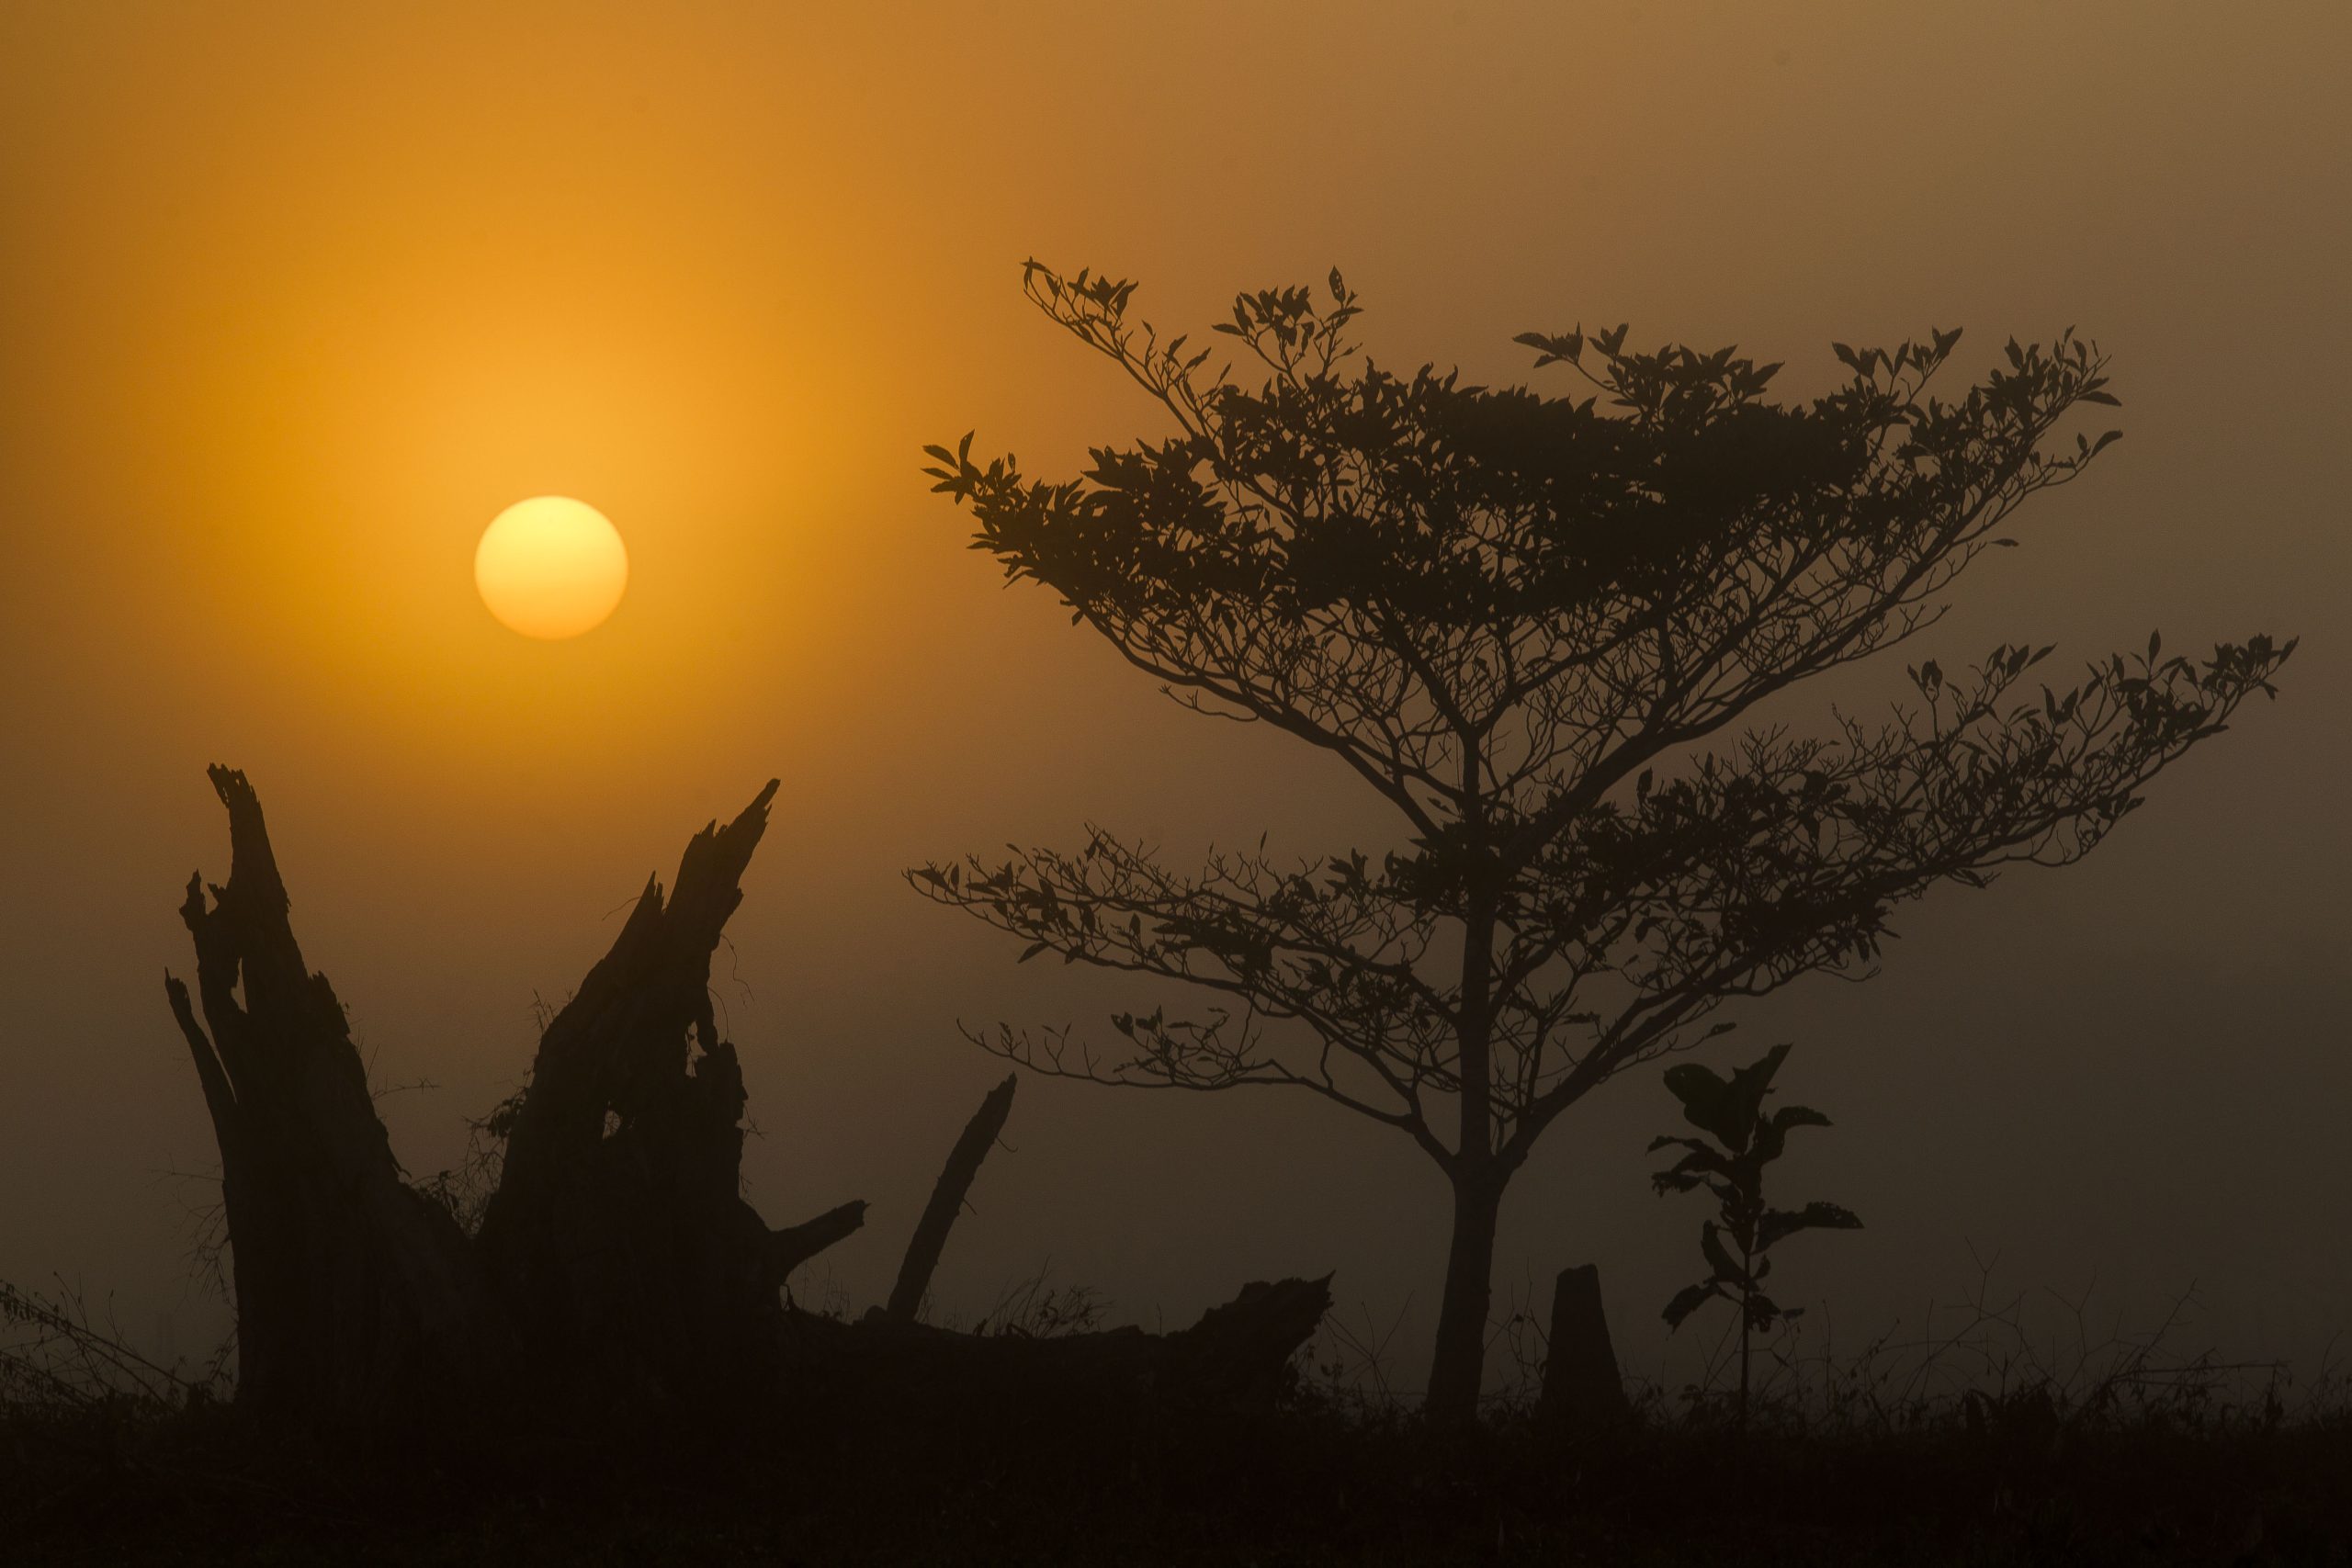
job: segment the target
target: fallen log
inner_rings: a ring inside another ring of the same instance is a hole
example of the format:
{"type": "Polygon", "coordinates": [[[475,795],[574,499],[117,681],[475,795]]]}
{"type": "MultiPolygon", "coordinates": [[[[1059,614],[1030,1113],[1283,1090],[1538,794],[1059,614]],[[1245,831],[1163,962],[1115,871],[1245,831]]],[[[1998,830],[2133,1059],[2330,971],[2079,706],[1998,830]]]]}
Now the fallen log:
{"type": "Polygon", "coordinates": [[[1186,1329],[1157,1335],[1134,1326],[1049,1337],[1008,1333],[972,1335],[874,1314],[854,1323],[796,1310],[786,1312],[778,1337],[789,1382],[808,1408],[851,1421],[879,1412],[902,1430],[925,1429],[944,1437],[1016,1427],[1079,1438],[1146,1414],[1230,1414],[1269,1408],[1291,1384],[1294,1359],[1330,1308],[1329,1278],[1250,1282],[1232,1301],[1211,1309],[1186,1329]]]}

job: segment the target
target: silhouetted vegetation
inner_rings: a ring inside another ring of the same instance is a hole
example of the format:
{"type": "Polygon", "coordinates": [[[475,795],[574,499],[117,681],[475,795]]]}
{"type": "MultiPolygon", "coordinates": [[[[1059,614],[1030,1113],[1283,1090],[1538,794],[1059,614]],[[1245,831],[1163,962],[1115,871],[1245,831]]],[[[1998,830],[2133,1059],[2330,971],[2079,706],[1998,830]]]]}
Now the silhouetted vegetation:
{"type": "Polygon", "coordinates": [[[709,970],[778,785],[690,838],[670,888],[650,878],[609,950],[543,1025],[524,1088],[477,1123],[459,1166],[412,1183],[394,1155],[334,988],[305,962],[257,795],[241,772],[210,770],[231,831],[229,878],[186,888],[196,980],[164,979],[217,1140],[235,1347],[195,1369],[153,1362],[71,1298],[0,1290],[0,1547],[111,1561],[1415,1562],[1435,1560],[2041,1561],[2323,1552],[2351,1540],[2352,1415],[2330,1374],[2294,1402],[2282,1374],[2119,1337],[2054,1366],[1988,1301],[1959,1334],[1811,1354],[1764,1281],[1787,1235],[1860,1224],[1837,1204],[1768,1205],[1765,1171],[1816,1111],[1764,1105],[1788,1046],[1725,1077],[1687,1061],[1664,1073],[1691,1127],[1658,1191],[1710,1190],[1703,1279],[1666,1307],[1677,1327],[1712,1298],[1733,1303],[1736,1348],[1674,1393],[1622,1379],[1590,1265],[1560,1272],[1545,1344],[1531,1310],[1505,1325],[1521,1376],[1483,1411],[1495,1228],[1505,1189],[1549,1126],[1600,1082],[1721,1033],[1720,1008],[1815,973],[1867,974],[1896,906],[1944,881],[1979,886],[2005,864],[2076,861],[2136,806],[2147,783],[2271,683],[2292,642],[2104,659],[2067,692],[2023,690],[2051,649],[2003,645],[1959,679],[1925,659],[1885,724],[1838,717],[1819,739],[1755,717],[1790,687],[1907,641],[2029,498],[2075,479],[2114,437],[2057,439],[2075,410],[2113,402],[2098,351],[2068,333],[1944,403],[1926,391],[1959,335],[1838,355],[1851,378],[1806,406],[1765,401],[1774,371],[1724,351],[1627,351],[1625,328],[1521,339],[1596,389],[1584,401],[1385,371],[1357,355],[1347,286],[1245,294],[1222,326],[1268,373],[1255,391],[1125,317],[1132,286],[1029,265],[1030,298],[1154,395],[1178,428],[1054,484],[935,447],[937,488],[968,505],[1008,577],[1036,580],[1189,708],[1279,728],[1327,753],[1395,810],[1402,847],[1277,861],[1261,845],[1182,874],[1101,829],[1080,849],[925,865],[913,885],[1046,954],[1210,992],[1206,1013],[1119,1012],[1111,1055],[1068,1030],[973,1035],[1029,1069],[1141,1088],[1303,1088],[1408,1134],[1452,1183],[1454,1220],[1425,1397],[1393,1394],[1385,1341],[1332,1323],[1329,1277],[1257,1281],[1170,1333],[1113,1325],[1084,1286],[1018,1286],[966,1331],[922,1320],[933,1274],[1013,1104],[1017,1074],[990,1091],[952,1145],[886,1301],[855,1318],[792,1302],[790,1272],[867,1229],[862,1200],[771,1226],[744,1193],[745,1074],[712,1006],[709,970]]]}
{"type": "Polygon", "coordinates": [[[1711,1269],[1707,1278],[1679,1292],[1665,1306],[1662,1316],[1675,1329],[1710,1300],[1724,1298],[1736,1308],[1739,1329],[1738,1420],[1745,1428],[1748,1414],[1753,1337],[1803,1314],[1801,1308],[1782,1306],[1762,1289],[1772,1266],[1771,1249],[1786,1237],[1810,1228],[1860,1229],[1860,1218],[1836,1203],[1815,1201],[1792,1210],[1769,1208],[1762,1190],[1768,1167],[1783,1155],[1788,1133],[1800,1126],[1829,1126],[1828,1117],[1808,1107],[1784,1104],[1767,1115],[1762,1105],[1791,1047],[1783,1043],[1724,1080],[1702,1065],[1685,1063],[1667,1069],[1665,1084],[1682,1104],[1685,1119],[1708,1138],[1661,1135],[1649,1145],[1652,1153],[1673,1147],[1685,1151],[1674,1166],[1653,1174],[1653,1186],[1659,1194],[1705,1188],[1718,1201],[1718,1217],[1702,1223],[1700,1252],[1711,1269]]]}
{"type": "MultiPolygon", "coordinates": [[[[191,1041],[230,1042],[208,1094],[254,1095],[219,1121],[243,1139],[371,1126],[339,1199],[419,1206],[483,1319],[435,1330],[487,1337],[433,1355],[416,1317],[306,1327],[263,1399],[236,1387],[227,1352],[196,1367],[158,1365],[74,1299],[0,1288],[0,1536],[17,1561],[141,1562],[1414,1562],[1434,1561],[2011,1562],[2332,1561],[2352,1539],[2352,1507],[2337,1483],[2352,1455],[2352,1402],[2330,1370],[2300,1390],[2278,1369],[2173,1355],[2165,1332],[2097,1340],[2081,1321],[2069,1356],[1982,1289],[1959,1325],[1839,1355],[1797,1339],[1788,1313],[1758,1314],[1755,1256],[1789,1226],[1762,1205],[1761,1171],[1781,1135],[1817,1114],[1763,1104],[1781,1052],[1725,1080],[1691,1063],[1670,1069],[1697,1138],[1667,1178],[1722,1186],[1742,1276],[1709,1283],[1742,1298],[1736,1398],[1719,1356],[1681,1389],[1620,1384],[1589,1270],[1568,1270],[1552,1319],[1598,1344],[1546,1346],[1514,1320],[1519,1381],[1472,1427],[1388,1393],[1387,1347],[1329,1320],[1327,1280],[1257,1284],[1174,1334],[1104,1327],[1098,1296],[1040,1279],[1007,1292],[969,1333],[914,1320],[957,1209],[1012,1108],[1011,1081],[991,1091],[950,1153],[888,1310],[856,1320],[799,1309],[678,1260],[705,1215],[739,1235],[749,1207],[709,1169],[636,1193],[666,1148],[735,1156],[741,1082],[706,1051],[707,987],[678,984],[715,945],[764,803],[693,840],[673,897],[650,887],[608,956],[548,1023],[532,1087],[477,1125],[468,1162],[417,1190],[375,1186],[382,1128],[345,1092],[349,1037],[322,979],[303,971],[256,800],[240,775],[215,771],[231,818],[236,867],[195,928],[212,1030],[198,1035],[187,990],[171,998],[191,1041]],[[599,1108],[597,1150],[619,1142],[632,1160],[565,1175],[623,1227],[666,1201],[672,1248],[629,1260],[658,1231],[609,1231],[591,1262],[626,1312],[578,1301],[546,1327],[477,1240],[525,1159],[512,1139],[554,1055],[575,1052],[571,1094],[599,1108]],[[752,1333],[730,1348],[641,1340],[632,1322],[667,1334],[681,1310],[738,1312],[752,1333]],[[325,1088],[272,1102],[251,1056],[307,1052],[325,1088]],[[420,1391],[371,1383],[376,1357],[445,1381],[420,1391]],[[509,1360],[469,1385],[449,1374],[488,1346],[509,1360]],[[628,1142],[633,1116],[671,1118],[628,1142]],[[710,1387],[732,1350],[736,1384],[710,1387]]],[[[404,1303],[400,1226],[344,1239],[369,1266],[277,1299],[404,1303]]],[[[861,1205],[764,1235],[770,1260],[859,1230],[861,1205]]]]}
{"type": "Polygon", "coordinates": [[[167,998],[195,1062],[219,1142],[237,1325],[235,1415],[257,1434],[377,1461],[390,1449],[447,1453],[684,1428],[733,1433],[790,1413],[854,1406],[934,1427],[1012,1404],[1030,1421],[1055,1411],[1079,1427],[1131,1420],[1146,1407],[1206,1413],[1268,1406],[1329,1302],[1324,1280],[1257,1282],[1189,1328],[1157,1336],[1128,1329],[1040,1337],[954,1334],[916,1320],[964,1195],[1010,1112],[1013,1083],[1000,1086],[960,1137],[912,1238],[888,1310],[854,1325],[797,1310],[781,1297],[787,1272],[862,1228],[867,1206],[851,1201],[797,1224],[769,1228],[742,1195],[740,1168],[748,1094],[735,1051],[717,1029],[707,967],[765,825],[773,782],[729,824],[712,823],[689,841],[671,891],[651,880],[611,948],[562,1008],[548,1012],[526,1088],[472,1127],[467,1161],[413,1187],[393,1156],[333,987],[304,964],[257,796],[242,773],[216,766],[209,776],[230,817],[232,872],[223,886],[191,880],[182,911],[198,950],[197,991],[167,976],[167,998]]]}
{"type": "Polygon", "coordinates": [[[1011,457],[974,461],[971,442],[927,448],[937,490],[971,509],[978,548],[1013,581],[1035,581],[1177,702],[1205,716],[1269,726],[1317,750],[1394,812],[1399,850],[1212,851],[1198,872],[1170,867],[1147,844],[1091,826],[1080,847],[933,863],[909,874],[917,890],[1021,940],[1023,949],[1206,992],[1198,1013],[1155,1003],[1113,1017],[1110,1043],[1062,1028],[975,1031],[976,1042],[1033,1070],[1131,1087],[1206,1090],[1272,1084],[1310,1091],[1408,1136],[1451,1183],[1454,1210],[1427,1398],[1440,1417],[1466,1423],[1479,1402],[1498,1213],[1509,1181],[1566,1109],[1612,1077],[1731,1027],[1713,1014],[1811,973],[1867,974],[1896,906],[1943,882],[1977,886],[2012,863],[2071,863],[2136,807],[2151,780],[2270,684],[2293,646],[2256,636],[2196,660],[2147,649],[2091,661],[2073,686],[2034,686],[2050,646],[2002,645],[1952,675],[1925,658],[1883,723],[1835,715],[1812,737],[1778,716],[1791,688],[1906,643],[1934,625],[1960,576],[2008,536],[2027,502],[2080,477],[2119,433],[2067,434],[2075,415],[2116,401],[2097,347],[2069,332],[2047,346],[2007,344],[2002,366],[1947,400],[1929,390],[1961,337],[1948,331],[1884,349],[1834,345],[1846,382],[1805,404],[1767,400],[1777,371],[1727,349],[1628,348],[1628,328],[1521,335],[1536,362],[1581,379],[1585,397],[1472,385],[1428,367],[1401,375],[1362,355],[1351,334],[1362,307],[1345,282],[1244,293],[1216,327],[1263,376],[1254,388],[1128,314],[1135,284],[1029,263],[1024,287],[1048,319],[1118,367],[1175,425],[1169,438],[1097,448],[1077,479],[1035,480],[1011,457]]]}
{"type": "Polygon", "coordinates": [[[1836,1356],[1784,1331],[1764,1348],[1747,1441],[1726,1390],[1636,1386],[1630,1419],[1603,1435],[1566,1432],[1513,1398],[1473,1432],[1432,1427],[1411,1407],[1303,1377],[1276,1406],[1241,1419],[1171,1406],[1136,1422],[1075,1426],[1054,1405],[1003,1404],[909,1424],[901,1409],[806,1391],[773,1423],[725,1434],[668,1424],[459,1450],[393,1450],[361,1468],[312,1446],[270,1442],[209,1400],[151,1395],[133,1376],[107,1397],[41,1393],[20,1371],[36,1355],[20,1337],[0,1350],[0,1534],[23,1562],[844,1562],[1409,1563],[1430,1562],[2082,1563],[2344,1562],[2352,1551],[2352,1392],[2338,1376],[2299,1386],[2278,1371],[2177,1353],[2170,1330],[2104,1335],[2064,1309],[2028,1323],[2023,1300],[1981,1292],[1951,1320],[1836,1356]]]}

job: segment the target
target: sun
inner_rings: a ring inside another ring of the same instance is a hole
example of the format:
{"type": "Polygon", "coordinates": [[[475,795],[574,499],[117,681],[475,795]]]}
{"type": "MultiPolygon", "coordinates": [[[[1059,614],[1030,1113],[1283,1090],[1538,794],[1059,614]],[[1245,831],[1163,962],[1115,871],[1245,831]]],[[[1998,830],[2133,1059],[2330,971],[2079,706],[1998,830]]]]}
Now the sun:
{"type": "Polygon", "coordinates": [[[541,496],[519,502],[500,513],[482,534],[475,557],[475,581],[482,600],[500,622],[523,635],[546,639],[569,638],[592,629],[607,618],[625,593],[628,574],[628,554],[618,531],[600,512],[580,501],[560,496],[541,496]]]}

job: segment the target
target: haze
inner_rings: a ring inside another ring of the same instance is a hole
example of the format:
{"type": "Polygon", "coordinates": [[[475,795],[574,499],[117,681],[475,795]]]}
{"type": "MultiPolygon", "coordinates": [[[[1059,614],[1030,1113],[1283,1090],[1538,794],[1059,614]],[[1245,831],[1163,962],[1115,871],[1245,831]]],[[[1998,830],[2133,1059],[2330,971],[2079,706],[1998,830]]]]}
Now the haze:
{"type": "MultiPolygon", "coordinates": [[[[1742,1017],[1733,1054],[1793,1038],[1788,1092],[1835,1115],[1791,1179],[1862,1210],[1869,1231],[1804,1253],[1800,1295],[1865,1328],[1966,1289],[1975,1247],[2012,1286],[2083,1292],[2142,1318],[2194,1284],[2212,1336],[2235,1354],[2310,1356],[2352,1316],[2347,941],[2346,544],[2351,22],[2336,6],[785,7],[687,6],[7,6],[0,21],[0,1278],[114,1292],[126,1327],[197,1351],[226,1316],[186,1275],[211,1134],[158,982],[187,956],[175,906],[190,868],[226,875],[226,837],[203,765],[245,768],[265,797],[310,961],[332,976],[382,1083],[396,1146],[413,1173],[440,1169],[528,1063],[534,995],[559,1001],[611,939],[616,912],[700,824],[785,780],[719,986],[752,1091],[752,1198],[779,1222],[864,1196],[872,1217],[805,1288],[863,1305],[881,1293],[948,1142],[1001,1067],[958,1039],[956,1020],[1088,1023],[1143,998],[1016,953],[903,888],[899,867],[1007,840],[1074,843],[1090,818],[1180,848],[1258,835],[1309,854],[1371,840],[1376,819],[1336,773],[1278,739],[1184,716],[1035,591],[1006,592],[919,475],[921,446],[967,431],[1050,473],[1152,427],[1144,401],[1023,303],[1023,257],[1141,277],[1137,310],[1170,330],[1204,329],[1234,290],[1347,272],[1377,357],[1532,379],[1514,332],[1631,320],[1635,342],[1738,343],[1804,395],[1836,372],[1826,346],[1964,326],[1961,370],[2073,322],[2111,352],[2127,440],[1982,569],[1925,650],[1955,662],[2010,637],[2086,660],[2116,647],[2301,633],[2284,694],[2160,781],[2148,806],[2085,866],[1930,897],[1868,987],[1807,984],[1742,1017]],[[485,613],[469,574],[475,539],[502,507],[544,492],[582,497],[621,523],[631,587],[609,624],[569,643],[521,638],[485,613]]],[[[1445,1189],[1403,1141],[1295,1097],[1153,1097],[1029,1081],[939,1277],[942,1305],[968,1315],[1046,1262],[1135,1317],[1182,1319],[1249,1278],[1332,1270],[1345,1317],[1407,1322],[1406,1379],[1420,1360],[1445,1189]]],[[[1674,1118],[1652,1075],[1635,1073],[1577,1110],[1511,1192],[1498,1289],[1599,1261],[1629,1370],[1655,1365],[1694,1218],[1648,1195],[1641,1145],[1674,1118]]],[[[1851,688],[1892,696],[1899,659],[1851,688]]]]}

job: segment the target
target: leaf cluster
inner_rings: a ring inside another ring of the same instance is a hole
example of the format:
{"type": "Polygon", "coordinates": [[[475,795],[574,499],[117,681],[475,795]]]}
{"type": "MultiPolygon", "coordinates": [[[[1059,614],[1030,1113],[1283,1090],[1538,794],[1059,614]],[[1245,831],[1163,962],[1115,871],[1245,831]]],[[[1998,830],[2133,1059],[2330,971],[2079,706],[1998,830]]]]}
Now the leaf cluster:
{"type": "Polygon", "coordinates": [[[989,1032],[989,1047],[1041,1070],[1145,1087],[1304,1086],[1404,1129],[1442,1164],[1492,1154],[1508,1170],[1564,1109],[1615,1073],[1703,1040],[1721,1004],[1814,973],[1868,974],[1900,904],[1945,881],[1976,886],[2010,863],[2064,864],[2085,854],[2140,802],[2149,781],[2272,682],[2294,645],[2256,636],[2199,659],[2118,653],[2043,685],[2051,647],[2009,642],[1953,671],[1928,658],[1880,716],[1837,714],[1810,733],[1756,724],[1753,713],[1795,685],[1905,644],[1935,624],[1949,591],[2039,493],[2074,481],[2116,437],[2065,432],[2071,414],[2115,403],[2102,354],[2070,330],[2047,345],[2009,344],[1984,377],[1949,398],[1937,389],[1961,338],[1947,329],[1887,348],[1833,345],[1848,378],[1808,402],[1771,400],[1776,371],[1729,348],[1635,347],[1627,327],[1522,335],[1542,372],[1577,378],[1566,396],[1375,362],[1352,339],[1363,306],[1344,280],[1243,293],[1214,332],[1256,376],[1132,317],[1133,283],[1030,263],[1023,284],[1036,308],[1142,387],[1170,419],[1169,434],[1094,450],[1075,478],[1033,479],[1013,455],[975,459],[972,437],[928,448],[934,488],[971,510],[973,543],[1012,581],[1036,582],[1177,702],[1204,716],[1275,728],[1314,748],[1394,808],[1397,842],[1296,855],[1224,850],[1180,869],[1141,842],[1093,827],[1083,847],[937,861],[909,873],[913,886],[1045,953],[1213,993],[1207,1012],[1127,1011],[1102,1049],[1068,1030],[989,1032]],[[1447,1138],[1439,1105],[1469,1096],[1470,1130],[1447,1138]]]}
{"type": "Polygon", "coordinates": [[[1667,1086],[1681,1103],[1685,1120],[1706,1136],[1660,1135],[1648,1145],[1652,1153],[1673,1147],[1684,1151],[1675,1165],[1652,1174],[1653,1189],[1660,1195],[1705,1188],[1718,1201],[1718,1217],[1702,1223],[1700,1246],[1710,1274],[1676,1293],[1664,1309],[1665,1320],[1675,1328],[1708,1301],[1720,1297],[1735,1303],[1747,1330],[1766,1333],[1781,1320],[1801,1315],[1802,1308],[1781,1307],[1761,1288],[1773,1265],[1770,1251],[1780,1242],[1805,1229],[1861,1229],[1861,1219],[1838,1204],[1816,1201],[1788,1210],[1768,1207],[1763,1191],[1766,1169],[1785,1152],[1787,1135],[1794,1127],[1831,1125],[1824,1113],[1802,1105],[1784,1105],[1767,1114],[1762,1107],[1774,1076],[1792,1047],[1783,1043],[1724,1079],[1699,1064],[1678,1064],[1664,1074],[1667,1086]]]}

